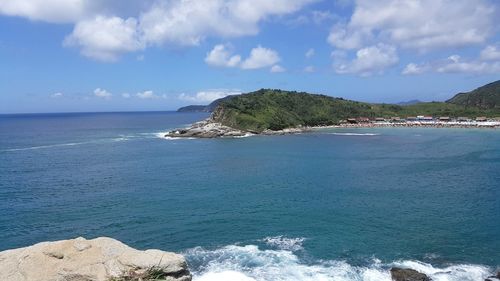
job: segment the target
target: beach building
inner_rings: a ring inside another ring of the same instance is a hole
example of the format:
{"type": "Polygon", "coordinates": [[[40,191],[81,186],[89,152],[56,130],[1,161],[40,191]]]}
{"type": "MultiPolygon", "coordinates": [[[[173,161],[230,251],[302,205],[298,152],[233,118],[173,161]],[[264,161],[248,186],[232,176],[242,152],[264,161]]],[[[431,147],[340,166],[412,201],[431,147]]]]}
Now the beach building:
{"type": "Polygon", "coordinates": [[[446,122],[452,121],[451,120],[451,118],[446,116],[442,116],[444,117],[439,117],[439,121],[446,122]]]}
{"type": "Polygon", "coordinates": [[[480,117],[476,117],[475,121],[480,122],[486,122],[487,121],[487,117],[482,116],[480,117]]]}
{"type": "Polygon", "coordinates": [[[375,121],[378,122],[385,122],[386,120],[387,119],[380,117],[375,118],[375,121]]]}
{"type": "Polygon", "coordinates": [[[431,116],[417,116],[417,120],[420,121],[432,121],[435,119],[431,116]]]}

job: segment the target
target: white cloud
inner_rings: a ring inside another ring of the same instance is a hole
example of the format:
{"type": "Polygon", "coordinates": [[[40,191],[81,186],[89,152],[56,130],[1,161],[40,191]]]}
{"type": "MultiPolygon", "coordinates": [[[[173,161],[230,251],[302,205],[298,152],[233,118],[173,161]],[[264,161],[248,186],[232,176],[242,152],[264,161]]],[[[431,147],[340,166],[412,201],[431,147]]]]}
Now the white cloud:
{"type": "Polygon", "coordinates": [[[82,0],[1,0],[0,5],[0,14],[25,17],[36,20],[59,23],[75,23],[73,31],[64,41],[65,46],[79,48],[84,56],[103,61],[116,61],[123,53],[139,51],[151,46],[197,46],[207,37],[229,38],[256,35],[259,31],[259,24],[272,16],[280,16],[294,13],[315,0],[209,0],[205,1],[189,0],[149,0],[134,4],[128,2],[118,5],[116,1],[82,0]],[[128,10],[121,6],[134,7],[128,10]],[[124,14],[123,10],[129,11],[124,14]]]}
{"type": "Polygon", "coordinates": [[[160,1],[149,10],[142,14],[140,20],[145,40],[154,44],[172,43],[182,45],[197,45],[207,36],[232,37],[237,37],[257,34],[259,30],[258,23],[269,16],[290,14],[297,11],[315,0],[277,0],[273,1],[263,0],[212,0],[208,1],[180,0],[173,1],[160,1]]]}
{"type": "Polygon", "coordinates": [[[218,99],[231,95],[238,95],[242,93],[241,91],[237,90],[210,90],[206,91],[201,91],[197,93],[194,95],[190,95],[183,93],[178,96],[179,99],[185,101],[196,103],[205,103],[203,104],[209,103],[217,99],[218,99]]]}
{"type": "Polygon", "coordinates": [[[93,19],[80,21],[76,25],[73,31],[64,41],[64,46],[75,46],[81,48],[81,53],[85,56],[102,61],[115,61],[122,53],[135,51],[143,49],[146,46],[141,42],[137,28],[138,24],[136,19],[132,18],[124,19],[117,17],[108,17],[98,16],[93,19]]]}
{"type": "Polygon", "coordinates": [[[500,59],[495,61],[487,60],[483,60],[482,56],[478,59],[464,59],[458,55],[452,55],[445,59],[436,61],[418,64],[411,63],[403,70],[402,74],[421,74],[426,72],[447,73],[483,74],[495,74],[500,73],[500,59]]]}
{"type": "Polygon", "coordinates": [[[476,60],[464,60],[458,55],[451,56],[442,63],[440,63],[434,68],[436,72],[445,73],[468,73],[477,74],[496,73],[500,73],[500,61],[492,62],[492,63],[476,60]]]}
{"type": "Polygon", "coordinates": [[[412,48],[424,51],[435,48],[463,46],[484,43],[492,34],[496,26],[496,20],[498,12],[490,1],[486,0],[382,0],[378,1],[366,0],[357,0],[355,5],[354,12],[347,24],[339,24],[333,27],[328,38],[328,42],[335,47],[345,49],[357,49],[370,44],[381,42],[408,48],[412,48]]]}
{"type": "Polygon", "coordinates": [[[205,59],[205,62],[210,65],[214,66],[231,67],[237,67],[241,60],[241,56],[237,55],[233,55],[226,45],[219,44],[214,47],[207,55],[205,59]]]}
{"type": "Polygon", "coordinates": [[[243,69],[257,69],[271,66],[279,62],[280,60],[278,53],[274,50],[259,46],[252,49],[249,57],[242,62],[241,67],[243,69]]]}
{"type": "Polygon", "coordinates": [[[286,71],[287,70],[283,67],[279,65],[273,65],[275,66],[271,67],[270,72],[273,73],[281,73],[286,71]]]}
{"type": "Polygon", "coordinates": [[[427,66],[423,65],[419,65],[414,63],[409,63],[404,69],[402,72],[403,75],[416,75],[424,73],[427,69],[427,66]]]}
{"type": "Polygon", "coordinates": [[[55,23],[71,23],[83,17],[86,11],[86,0],[2,0],[0,3],[0,14],[15,16],[25,17],[31,20],[37,20],[55,23]]]}
{"type": "Polygon", "coordinates": [[[489,45],[482,50],[480,56],[482,60],[486,60],[490,61],[492,60],[496,60],[500,61],[500,45],[489,45]]]}
{"type": "Polygon", "coordinates": [[[359,74],[362,76],[368,76],[374,74],[380,74],[387,68],[396,64],[399,60],[395,47],[383,44],[377,44],[379,45],[372,46],[358,50],[355,57],[352,61],[346,62],[339,61],[334,63],[335,71],[340,74],[346,74],[350,73],[355,74],[359,74]]]}
{"type": "Polygon", "coordinates": [[[131,98],[131,95],[128,93],[122,93],[122,95],[121,96],[126,99],[131,98]]]}
{"type": "Polygon", "coordinates": [[[280,66],[275,64],[280,61],[279,54],[274,50],[260,46],[260,45],[252,49],[249,56],[243,61],[240,55],[234,55],[230,45],[219,44],[214,46],[212,50],[208,52],[205,58],[206,63],[213,66],[226,67],[238,67],[245,70],[257,69],[274,66],[271,70],[271,72],[281,72],[285,70],[280,66]]]}
{"type": "Polygon", "coordinates": [[[64,94],[60,92],[56,92],[58,93],[55,93],[49,96],[52,98],[59,98],[64,96],[64,94]]]}
{"type": "Polygon", "coordinates": [[[312,48],[311,48],[305,53],[305,57],[308,58],[310,58],[314,56],[315,54],[315,50],[312,48]]]}
{"type": "Polygon", "coordinates": [[[326,21],[332,20],[336,17],[329,11],[320,11],[316,10],[311,12],[311,16],[312,20],[315,24],[320,25],[324,23],[326,21]]]}
{"type": "Polygon", "coordinates": [[[96,88],[93,93],[94,93],[94,96],[97,97],[106,99],[110,99],[112,97],[112,93],[109,92],[105,90],[100,88],[96,88]]]}
{"type": "Polygon", "coordinates": [[[311,73],[315,72],[315,70],[314,66],[307,66],[304,68],[304,72],[311,73]]]}
{"type": "Polygon", "coordinates": [[[159,96],[155,95],[153,91],[149,90],[146,91],[137,93],[136,96],[141,99],[155,99],[160,98],[159,96]]]}

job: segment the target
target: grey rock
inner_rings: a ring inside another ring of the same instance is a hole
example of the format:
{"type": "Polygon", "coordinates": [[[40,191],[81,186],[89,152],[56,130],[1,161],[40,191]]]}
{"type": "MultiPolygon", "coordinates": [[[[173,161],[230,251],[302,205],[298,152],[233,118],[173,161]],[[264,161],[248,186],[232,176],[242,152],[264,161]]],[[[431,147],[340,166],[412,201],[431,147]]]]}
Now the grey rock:
{"type": "Polygon", "coordinates": [[[126,275],[143,273],[152,268],[161,270],[166,276],[166,280],[175,281],[190,281],[191,277],[184,257],[174,253],[157,250],[150,250],[142,251],[134,249],[114,239],[102,237],[90,240],[82,238],[52,242],[43,242],[28,247],[0,252],[0,280],[5,281],[107,281],[111,278],[120,277],[126,275]]]}
{"type": "Polygon", "coordinates": [[[415,270],[411,269],[406,269],[394,267],[395,268],[391,268],[391,276],[392,280],[397,281],[430,281],[431,279],[426,275],[415,270]]]}

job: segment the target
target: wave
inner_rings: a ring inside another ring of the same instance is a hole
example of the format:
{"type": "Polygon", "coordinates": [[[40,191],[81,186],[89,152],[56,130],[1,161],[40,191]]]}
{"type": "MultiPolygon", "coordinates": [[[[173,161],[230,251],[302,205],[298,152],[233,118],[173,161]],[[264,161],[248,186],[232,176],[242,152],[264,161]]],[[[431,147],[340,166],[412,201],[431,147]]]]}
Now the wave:
{"type": "Polygon", "coordinates": [[[279,235],[281,236],[267,237],[261,240],[266,243],[268,246],[277,248],[281,250],[297,251],[302,250],[303,250],[303,242],[307,239],[302,237],[298,238],[289,238],[279,235]]]}
{"type": "Polygon", "coordinates": [[[377,136],[381,134],[376,133],[329,133],[333,135],[344,136],[377,136]]]}
{"type": "Polygon", "coordinates": [[[390,268],[394,266],[414,269],[427,275],[434,281],[482,281],[492,274],[492,269],[482,265],[462,264],[452,265],[440,268],[427,263],[410,260],[395,261],[385,264],[375,258],[364,266],[355,266],[341,260],[318,260],[311,262],[302,261],[295,251],[303,249],[302,244],[303,238],[292,239],[278,236],[265,238],[261,240],[275,249],[261,249],[256,245],[231,245],[213,250],[209,250],[199,247],[188,250],[183,254],[188,258],[193,275],[193,281],[319,281],[391,281],[390,268]]]}
{"type": "Polygon", "coordinates": [[[81,145],[91,143],[89,142],[78,142],[74,143],[66,143],[49,145],[35,146],[30,147],[16,148],[0,150],[3,152],[13,152],[17,151],[34,150],[50,148],[58,147],[71,146],[81,145]]]}
{"type": "Polygon", "coordinates": [[[131,139],[135,137],[133,136],[118,136],[120,137],[112,138],[107,138],[94,140],[83,142],[77,142],[63,143],[47,145],[43,145],[26,147],[16,148],[6,149],[0,150],[0,152],[10,152],[23,151],[32,150],[47,149],[60,147],[75,146],[85,145],[92,144],[119,142],[126,141],[131,139]]]}

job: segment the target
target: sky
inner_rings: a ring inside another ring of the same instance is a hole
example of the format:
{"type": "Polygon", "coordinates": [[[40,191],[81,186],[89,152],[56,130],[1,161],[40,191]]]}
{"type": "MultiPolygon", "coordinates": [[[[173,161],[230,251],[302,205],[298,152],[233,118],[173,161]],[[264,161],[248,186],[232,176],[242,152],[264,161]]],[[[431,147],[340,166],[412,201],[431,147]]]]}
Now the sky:
{"type": "Polygon", "coordinates": [[[363,101],[394,103],[416,99],[423,101],[443,101],[454,95],[500,79],[500,0],[205,0],[0,0],[0,113],[84,112],[170,110],[189,104],[207,104],[216,99],[227,95],[249,92],[263,88],[275,88],[310,92],[363,101]]]}

